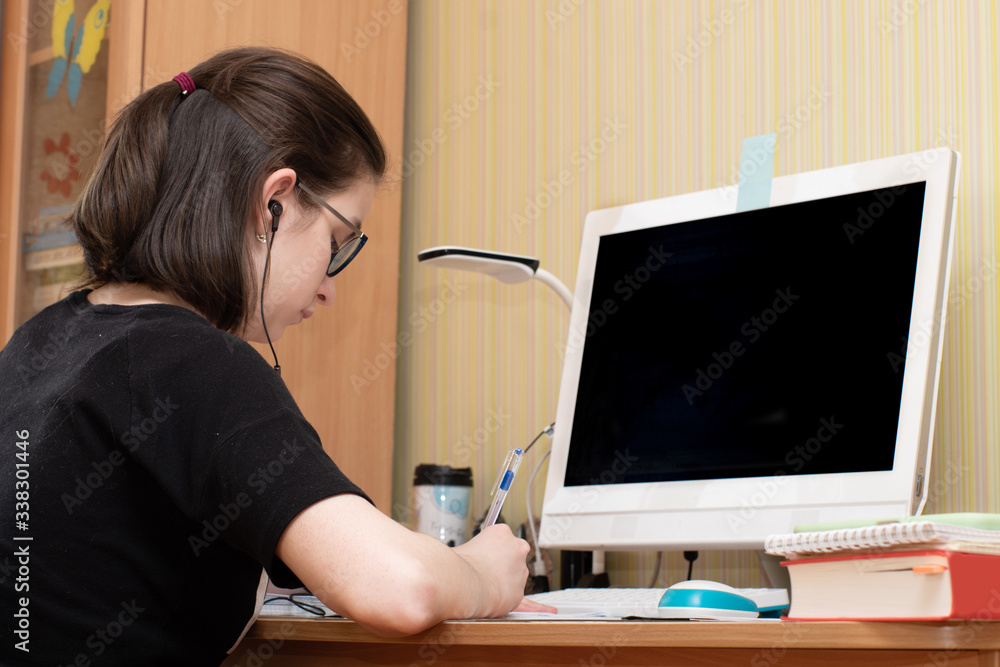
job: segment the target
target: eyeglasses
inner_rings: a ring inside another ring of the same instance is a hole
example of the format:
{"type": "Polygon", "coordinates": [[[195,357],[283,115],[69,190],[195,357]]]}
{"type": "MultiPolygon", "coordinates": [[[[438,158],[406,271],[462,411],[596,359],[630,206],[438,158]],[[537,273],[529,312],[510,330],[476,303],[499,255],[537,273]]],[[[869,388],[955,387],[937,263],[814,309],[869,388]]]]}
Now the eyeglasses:
{"type": "MultiPolygon", "coordinates": [[[[327,277],[333,277],[346,267],[360,251],[369,238],[357,227],[332,207],[323,199],[298,180],[297,185],[316,202],[328,210],[351,230],[352,236],[342,244],[332,249],[330,262],[326,272],[327,277]]],[[[336,241],[332,241],[331,245],[336,245],[336,241]]]]}

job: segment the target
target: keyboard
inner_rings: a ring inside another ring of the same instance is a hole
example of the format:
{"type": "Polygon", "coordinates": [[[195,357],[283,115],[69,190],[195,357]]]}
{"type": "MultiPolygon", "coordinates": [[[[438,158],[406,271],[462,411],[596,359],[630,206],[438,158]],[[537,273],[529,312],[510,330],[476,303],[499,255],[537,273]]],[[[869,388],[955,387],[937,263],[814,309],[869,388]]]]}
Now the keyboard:
{"type": "MultiPolygon", "coordinates": [[[[717,613],[709,613],[699,608],[659,607],[660,600],[667,588],[572,588],[543,593],[531,594],[529,598],[538,602],[556,607],[560,614],[621,617],[663,618],[756,618],[758,613],[730,610],[711,610],[717,613]]],[[[781,610],[790,606],[786,589],[733,589],[733,591],[756,602],[760,615],[781,610]]]]}

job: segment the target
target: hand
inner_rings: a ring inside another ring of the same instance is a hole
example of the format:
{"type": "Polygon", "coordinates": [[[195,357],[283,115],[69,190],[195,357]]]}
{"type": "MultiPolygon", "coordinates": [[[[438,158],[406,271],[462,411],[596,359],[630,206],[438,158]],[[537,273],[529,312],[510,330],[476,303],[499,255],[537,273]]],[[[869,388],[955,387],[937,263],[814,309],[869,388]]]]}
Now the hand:
{"type": "Polygon", "coordinates": [[[476,608],[475,617],[483,618],[503,616],[522,602],[525,583],[528,575],[526,560],[529,549],[528,543],[514,536],[506,524],[498,524],[486,528],[471,540],[453,549],[474,569],[481,593],[479,604],[476,608]]]}
{"type": "Polygon", "coordinates": [[[524,597],[516,609],[512,610],[518,612],[545,613],[558,613],[557,608],[537,602],[531,599],[524,597]]]}

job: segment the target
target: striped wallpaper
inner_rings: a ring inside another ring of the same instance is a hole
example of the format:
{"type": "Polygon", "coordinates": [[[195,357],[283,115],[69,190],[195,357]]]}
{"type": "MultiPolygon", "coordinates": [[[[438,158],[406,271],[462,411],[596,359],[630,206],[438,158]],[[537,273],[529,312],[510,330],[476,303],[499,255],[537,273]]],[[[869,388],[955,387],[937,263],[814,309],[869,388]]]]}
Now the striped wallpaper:
{"type": "MultiPolygon", "coordinates": [[[[995,2],[968,0],[833,1],[411,0],[410,16],[403,188],[403,222],[394,490],[394,517],[407,522],[413,469],[420,462],[472,466],[476,479],[471,512],[482,514],[496,467],[509,446],[524,445],[554,418],[569,313],[553,292],[536,282],[511,286],[478,275],[417,266],[415,253],[432,245],[455,244],[532,255],[573,289],[584,217],[589,210],[737,183],[737,163],[743,138],[777,131],[776,176],[942,146],[962,152],[957,244],[928,511],[1000,511],[1000,448],[998,322],[998,180],[1000,161],[997,66],[1000,13],[995,2]]],[[[755,557],[745,552],[703,553],[695,574],[737,585],[759,584],[755,557]]],[[[615,585],[648,585],[653,554],[609,554],[609,568],[615,585]]],[[[667,554],[662,582],[683,578],[685,565],[679,554],[667,554]]],[[[521,490],[510,496],[504,514],[517,523],[525,518],[525,499],[521,490]]],[[[532,470],[548,445],[547,438],[526,457],[522,471],[532,470]]],[[[540,510],[542,476],[532,506],[540,510]]]]}

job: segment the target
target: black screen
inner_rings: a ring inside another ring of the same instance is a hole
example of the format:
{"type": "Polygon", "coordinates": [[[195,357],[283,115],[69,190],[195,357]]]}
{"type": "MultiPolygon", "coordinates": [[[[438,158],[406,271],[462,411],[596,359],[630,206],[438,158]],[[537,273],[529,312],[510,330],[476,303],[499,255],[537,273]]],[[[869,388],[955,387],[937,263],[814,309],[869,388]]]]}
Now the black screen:
{"type": "Polygon", "coordinates": [[[892,469],[914,283],[925,183],[919,183],[603,236],[600,240],[586,337],[576,343],[584,348],[565,482],[566,486],[883,470],[892,469]]]}

